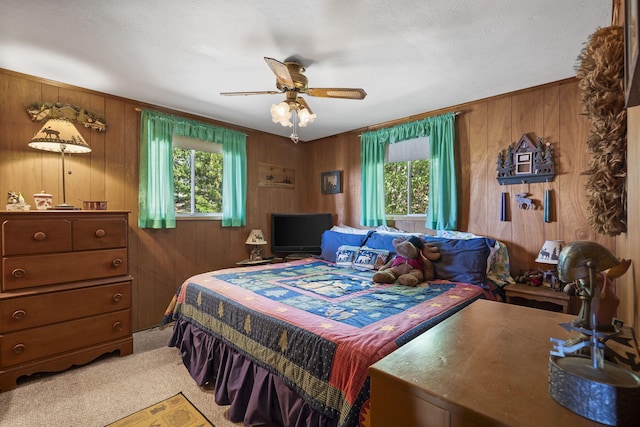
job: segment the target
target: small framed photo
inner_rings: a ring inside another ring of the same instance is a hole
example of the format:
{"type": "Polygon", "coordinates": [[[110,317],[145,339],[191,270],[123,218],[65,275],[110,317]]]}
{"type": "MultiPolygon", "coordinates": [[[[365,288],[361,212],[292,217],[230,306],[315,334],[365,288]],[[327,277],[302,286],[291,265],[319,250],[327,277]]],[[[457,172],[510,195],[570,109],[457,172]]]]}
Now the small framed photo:
{"type": "Polygon", "coordinates": [[[322,194],[329,194],[342,193],[341,171],[330,171],[321,173],[321,190],[322,194]]]}

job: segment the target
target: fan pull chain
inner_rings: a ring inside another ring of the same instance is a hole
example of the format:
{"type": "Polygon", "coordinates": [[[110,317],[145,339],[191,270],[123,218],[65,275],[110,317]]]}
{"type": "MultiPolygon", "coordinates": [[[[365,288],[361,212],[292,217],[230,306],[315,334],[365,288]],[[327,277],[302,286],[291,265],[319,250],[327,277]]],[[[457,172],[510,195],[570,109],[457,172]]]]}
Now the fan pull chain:
{"type": "Polygon", "coordinates": [[[293,118],[292,123],[293,121],[293,131],[291,135],[290,134],[290,138],[296,145],[299,141],[299,138],[297,133],[298,117],[297,110],[293,109],[292,112],[293,118]]]}

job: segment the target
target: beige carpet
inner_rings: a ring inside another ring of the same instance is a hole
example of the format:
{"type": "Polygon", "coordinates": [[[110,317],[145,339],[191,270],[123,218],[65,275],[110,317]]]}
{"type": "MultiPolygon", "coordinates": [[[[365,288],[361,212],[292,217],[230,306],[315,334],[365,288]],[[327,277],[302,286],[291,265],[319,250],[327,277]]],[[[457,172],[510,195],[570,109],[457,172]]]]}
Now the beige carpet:
{"type": "Polygon", "coordinates": [[[134,354],[124,357],[109,355],[84,366],[53,374],[39,374],[20,380],[15,390],[0,393],[0,427],[62,426],[67,427],[102,427],[169,397],[181,392],[217,427],[229,427],[242,425],[229,422],[225,417],[226,408],[215,405],[212,391],[202,389],[197,386],[184,367],[177,349],[166,347],[172,332],[170,328],[163,330],[155,328],[134,333],[134,354]]]}

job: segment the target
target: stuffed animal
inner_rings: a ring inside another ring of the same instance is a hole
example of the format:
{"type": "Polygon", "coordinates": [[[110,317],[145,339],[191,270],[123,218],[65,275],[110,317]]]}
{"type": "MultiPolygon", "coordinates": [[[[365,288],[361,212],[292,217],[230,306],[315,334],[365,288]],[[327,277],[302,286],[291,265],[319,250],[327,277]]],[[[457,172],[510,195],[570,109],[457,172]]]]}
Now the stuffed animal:
{"type": "Polygon", "coordinates": [[[400,238],[393,239],[393,244],[396,251],[396,256],[382,266],[374,275],[372,280],[376,283],[393,283],[396,281],[402,285],[413,287],[426,280],[433,279],[435,274],[432,262],[440,258],[441,255],[437,246],[427,244],[417,236],[413,236],[408,239],[400,238]]]}

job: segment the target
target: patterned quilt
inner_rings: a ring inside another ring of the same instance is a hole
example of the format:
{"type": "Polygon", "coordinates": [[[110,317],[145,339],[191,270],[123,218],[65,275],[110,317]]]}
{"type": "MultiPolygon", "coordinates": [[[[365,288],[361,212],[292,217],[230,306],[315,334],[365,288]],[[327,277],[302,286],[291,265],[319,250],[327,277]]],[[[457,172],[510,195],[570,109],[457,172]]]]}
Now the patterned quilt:
{"type": "Polygon", "coordinates": [[[396,285],[382,285],[371,282],[373,271],[362,271],[341,267],[325,261],[310,258],[291,262],[253,267],[225,269],[193,276],[181,286],[167,310],[163,323],[184,319],[207,331],[281,378],[309,402],[316,410],[338,419],[341,426],[353,424],[364,401],[368,396],[367,368],[374,363],[411,339],[475,300],[485,296],[480,286],[437,280],[413,288],[396,285]]]}

